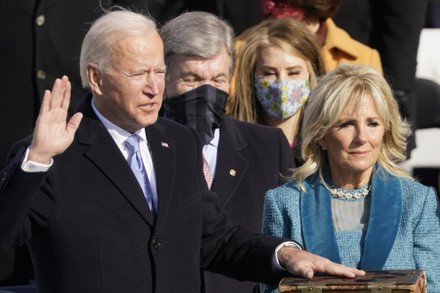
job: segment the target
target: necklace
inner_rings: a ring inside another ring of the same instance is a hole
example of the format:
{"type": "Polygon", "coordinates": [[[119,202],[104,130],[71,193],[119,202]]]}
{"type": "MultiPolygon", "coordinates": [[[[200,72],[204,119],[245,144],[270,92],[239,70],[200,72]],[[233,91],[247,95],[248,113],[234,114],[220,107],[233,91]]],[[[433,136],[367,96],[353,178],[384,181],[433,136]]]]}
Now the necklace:
{"type": "Polygon", "coordinates": [[[371,189],[371,186],[372,185],[368,184],[358,189],[353,190],[349,190],[341,188],[334,187],[332,186],[329,190],[332,196],[333,197],[338,199],[353,200],[363,199],[364,198],[370,193],[371,189]]]}

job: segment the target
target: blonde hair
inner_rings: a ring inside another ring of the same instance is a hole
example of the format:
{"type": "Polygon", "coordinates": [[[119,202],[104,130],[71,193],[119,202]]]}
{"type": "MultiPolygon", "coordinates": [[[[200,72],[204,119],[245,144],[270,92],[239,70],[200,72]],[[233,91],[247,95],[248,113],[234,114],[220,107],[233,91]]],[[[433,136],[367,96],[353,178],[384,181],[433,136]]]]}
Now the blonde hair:
{"type": "Polygon", "coordinates": [[[245,31],[236,41],[241,48],[237,48],[237,61],[236,68],[233,79],[231,83],[230,97],[226,110],[227,114],[236,119],[246,122],[264,124],[263,117],[263,110],[256,99],[254,83],[254,75],[259,53],[263,49],[274,46],[282,49],[305,60],[308,68],[311,87],[312,89],[316,84],[317,77],[326,73],[324,63],[321,56],[321,52],[315,35],[308,30],[305,26],[293,19],[268,19],[253,27],[245,31]]]}
{"type": "Polygon", "coordinates": [[[408,173],[397,164],[405,160],[406,142],[411,132],[409,124],[401,117],[398,105],[386,80],[375,70],[367,66],[345,64],[330,72],[319,81],[318,85],[312,92],[304,112],[301,132],[302,144],[301,148],[304,164],[295,170],[291,179],[295,179],[303,189],[303,180],[319,171],[322,180],[322,169],[326,160],[326,152],[321,149],[319,143],[341,116],[348,105],[359,105],[361,100],[365,98],[371,98],[376,108],[378,115],[384,124],[385,132],[377,164],[391,174],[403,178],[412,178],[408,173]]]}

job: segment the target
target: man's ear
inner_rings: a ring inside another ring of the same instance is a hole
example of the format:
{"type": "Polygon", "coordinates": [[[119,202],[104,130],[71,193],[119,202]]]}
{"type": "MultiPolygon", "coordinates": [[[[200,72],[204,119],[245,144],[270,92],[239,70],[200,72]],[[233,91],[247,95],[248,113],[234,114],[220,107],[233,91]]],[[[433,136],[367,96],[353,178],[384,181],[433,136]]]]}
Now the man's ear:
{"type": "Polygon", "coordinates": [[[103,81],[102,83],[101,73],[96,64],[88,64],[87,67],[87,75],[91,90],[98,95],[102,95],[101,86],[102,88],[103,81]]]}

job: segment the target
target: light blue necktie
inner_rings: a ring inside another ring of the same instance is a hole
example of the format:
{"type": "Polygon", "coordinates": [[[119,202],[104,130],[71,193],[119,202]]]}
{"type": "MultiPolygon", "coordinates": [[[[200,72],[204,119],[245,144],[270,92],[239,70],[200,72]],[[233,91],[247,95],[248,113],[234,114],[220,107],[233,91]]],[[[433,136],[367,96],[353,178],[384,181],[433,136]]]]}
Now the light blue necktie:
{"type": "Polygon", "coordinates": [[[143,191],[147,201],[149,207],[154,217],[156,216],[156,205],[157,199],[156,201],[152,192],[150,183],[142,160],[139,146],[140,138],[136,133],[126,139],[125,144],[129,151],[128,162],[140,185],[143,191]]]}

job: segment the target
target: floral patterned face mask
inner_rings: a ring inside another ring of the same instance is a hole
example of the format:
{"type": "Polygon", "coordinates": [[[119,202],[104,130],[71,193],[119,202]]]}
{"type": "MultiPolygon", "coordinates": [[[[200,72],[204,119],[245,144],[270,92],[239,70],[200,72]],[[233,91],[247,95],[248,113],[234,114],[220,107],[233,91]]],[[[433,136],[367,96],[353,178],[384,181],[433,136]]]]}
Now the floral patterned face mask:
{"type": "Polygon", "coordinates": [[[309,80],[273,80],[261,79],[256,77],[255,82],[256,96],[263,108],[266,114],[275,119],[282,120],[288,119],[297,113],[306,102],[310,94],[310,85],[309,80]]]}

